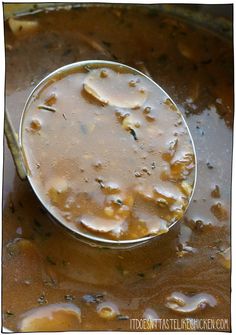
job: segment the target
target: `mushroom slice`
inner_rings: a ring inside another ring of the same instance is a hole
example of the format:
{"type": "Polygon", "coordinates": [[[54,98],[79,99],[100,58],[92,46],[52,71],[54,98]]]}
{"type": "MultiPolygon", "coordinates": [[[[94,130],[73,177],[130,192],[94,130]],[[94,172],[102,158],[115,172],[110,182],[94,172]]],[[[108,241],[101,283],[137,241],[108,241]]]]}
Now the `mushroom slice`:
{"type": "Polygon", "coordinates": [[[89,230],[102,233],[106,233],[111,231],[119,226],[123,223],[123,220],[114,220],[105,218],[101,218],[96,216],[90,215],[83,215],[80,219],[80,223],[86,228],[89,230]]]}
{"type": "Polygon", "coordinates": [[[213,205],[212,205],[210,209],[212,213],[219,221],[223,221],[228,220],[229,217],[227,209],[224,206],[224,205],[219,202],[218,202],[213,205]]]}
{"type": "Polygon", "coordinates": [[[106,182],[102,184],[103,187],[102,188],[104,192],[104,193],[109,194],[121,193],[120,192],[120,188],[118,184],[114,182],[106,182]]]}
{"type": "Polygon", "coordinates": [[[17,238],[10,242],[6,246],[6,250],[7,254],[3,257],[9,257],[11,261],[10,261],[9,265],[11,273],[13,278],[17,278],[18,285],[34,282],[40,282],[42,279],[42,272],[44,272],[44,267],[41,253],[39,251],[36,245],[33,241],[23,238],[17,238]]]}
{"type": "Polygon", "coordinates": [[[193,187],[190,183],[184,180],[184,182],[183,180],[180,187],[182,191],[186,196],[190,197],[191,193],[192,193],[193,187]]]}
{"type": "Polygon", "coordinates": [[[154,220],[154,218],[150,218],[150,220],[148,220],[147,219],[146,224],[148,228],[149,233],[155,235],[159,235],[167,233],[169,230],[168,226],[168,222],[165,220],[158,217],[154,220]]]}
{"type": "Polygon", "coordinates": [[[231,253],[230,255],[231,251],[231,248],[230,247],[228,248],[222,252],[218,254],[218,259],[221,264],[225,269],[230,270],[231,266],[231,253]]]}
{"type": "Polygon", "coordinates": [[[22,318],[19,325],[19,330],[22,332],[52,331],[57,331],[78,330],[80,326],[81,320],[81,313],[80,308],[73,304],[60,303],[62,304],[53,304],[41,307],[36,308],[29,311],[22,315],[22,318]]]}
{"type": "Polygon", "coordinates": [[[127,130],[129,130],[135,128],[139,128],[140,126],[140,121],[137,119],[133,117],[135,116],[131,115],[127,115],[123,120],[122,125],[123,128],[127,130]]]}
{"type": "Polygon", "coordinates": [[[203,293],[197,294],[193,296],[188,296],[182,293],[178,292],[173,292],[168,298],[167,296],[167,301],[166,306],[172,310],[182,313],[187,313],[194,312],[200,309],[204,309],[208,306],[213,307],[215,307],[217,303],[216,299],[211,295],[206,293],[203,293]]]}
{"type": "Polygon", "coordinates": [[[39,25],[37,21],[19,20],[13,18],[9,18],[8,23],[11,30],[14,35],[17,35],[21,33],[25,33],[30,32],[35,30],[38,26],[39,25]]]}
{"type": "Polygon", "coordinates": [[[174,139],[169,142],[167,151],[165,151],[162,155],[162,157],[165,161],[170,162],[174,155],[175,155],[178,143],[178,139],[176,139],[178,138],[174,139]]]}
{"type": "Polygon", "coordinates": [[[156,320],[160,319],[160,318],[154,309],[150,308],[146,308],[143,314],[144,319],[149,320],[156,320]]]}
{"type": "Polygon", "coordinates": [[[142,106],[146,100],[148,95],[147,89],[144,88],[141,83],[138,83],[135,75],[123,73],[119,73],[107,68],[101,68],[99,69],[95,69],[90,71],[86,77],[84,83],[84,90],[91,96],[103,104],[107,104],[112,106],[124,108],[138,108],[142,106]],[[129,85],[130,81],[137,82],[134,86],[129,85]]]}
{"type": "Polygon", "coordinates": [[[160,322],[161,322],[160,318],[154,309],[150,308],[146,308],[143,314],[143,318],[147,321],[147,329],[149,330],[153,330],[158,328],[156,327],[160,328],[160,322]],[[159,327],[158,325],[159,323],[159,327]]]}
{"type": "Polygon", "coordinates": [[[116,318],[116,316],[120,314],[118,307],[113,303],[111,302],[101,302],[97,307],[97,312],[100,317],[107,320],[112,320],[116,318]]]}
{"type": "Polygon", "coordinates": [[[196,61],[195,56],[196,58],[196,53],[194,51],[190,46],[188,43],[184,43],[183,41],[179,41],[177,46],[179,51],[182,56],[190,60],[192,60],[196,61]]]}
{"type": "Polygon", "coordinates": [[[52,188],[55,189],[56,192],[61,193],[66,192],[68,189],[68,184],[65,178],[64,177],[56,176],[52,178],[47,182],[47,187],[48,189],[52,188]]]}
{"type": "Polygon", "coordinates": [[[46,189],[48,189],[48,191],[47,193],[49,197],[52,204],[61,204],[61,206],[66,199],[66,194],[68,193],[69,187],[67,182],[64,178],[57,176],[59,177],[54,177],[47,182],[46,189]]]}
{"type": "Polygon", "coordinates": [[[23,238],[15,238],[15,239],[7,244],[6,248],[8,253],[11,257],[16,256],[22,255],[26,257],[28,256],[34,260],[39,257],[39,253],[37,248],[35,244],[31,241],[27,239],[23,238]]]}
{"type": "Polygon", "coordinates": [[[161,184],[157,186],[154,186],[153,190],[154,198],[158,205],[161,205],[161,201],[163,201],[163,205],[165,200],[166,201],[168,206],[166,207],[169,207],[175,203],[178,202],[183,202],[183,195],[176,185],[173,183],[169,182],[165,182],[165,184],[161,184]]]}
{"type": "Polygon", "coordinates": [[[148,213],[143,210],[141,211],[137,210],[135,214],[137,221],[146,227],[148,235],[149,234],[156,235],[160,235],[165,233],[169,230],[167,221],[157,216],[158,215],[148,213]]]}
{"type": "Polygon", "coordinates": [[[180,180],[186,176],[190,174],[193,169],[195,165],[195,159],[193,153],[188,152],[190,153],[185,153],[185,155],[180,159],[174,161],[170,163],[171,169],[171,174],[175,179],[180,180]]]}

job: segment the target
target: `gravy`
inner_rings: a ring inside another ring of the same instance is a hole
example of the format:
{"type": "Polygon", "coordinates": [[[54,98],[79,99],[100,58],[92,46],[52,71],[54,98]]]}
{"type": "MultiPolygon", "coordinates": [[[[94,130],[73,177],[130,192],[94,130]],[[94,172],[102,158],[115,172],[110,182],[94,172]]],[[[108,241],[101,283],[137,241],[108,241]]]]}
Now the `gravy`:
{"type": "Polygon", "coordinates": [[[22,330],[23,325],[29,329],[32,318],[41,315],[42,322],[37,330],[45,330],[45,307],[49,315],[55,315],[55,329],[67,330],[76,328],[82,330],[132,330],[131,318],[191,320],[205,318],[226,320],[224,330],[230,330],[230,205],[233,99],[233,63],[232,44],[209,31],[188,24],[178,19],[141,6],[116,8],[91,6],[87,8],[43,12],[21,17],[19,20],[38,21],[37,28],[28,32],[13,34],[6,21],[5,30],[6,52],[6,102],[13,121],[17,127],[27,97],[37,82],[52,71],[66,64],[86,59],[102,59],[115,60],[150,73],[151,77],[163,87],[174,100],[185,116],[195,144],[198,158],[198,178],[193,200],[180,224],[148,244],[129,250],[108,250],[104,248],[93,248],[78,241],[50,220],[28,184],[20,181],[16,174],[13,162],[6,144],[4,148],[3,232],[3,326],[13,330],[22,330]],[[61,326],[63,316],[66,322],[61,326]],[[68,304],[66,312],[63,304],[68,304]]]}

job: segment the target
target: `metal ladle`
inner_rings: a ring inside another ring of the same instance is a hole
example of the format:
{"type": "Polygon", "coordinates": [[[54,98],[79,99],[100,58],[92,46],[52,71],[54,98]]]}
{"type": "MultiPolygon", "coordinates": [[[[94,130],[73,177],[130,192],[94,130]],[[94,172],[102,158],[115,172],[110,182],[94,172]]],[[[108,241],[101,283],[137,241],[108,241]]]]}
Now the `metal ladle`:
{"type": "MultiPolygon", "coordinates": [[[[192,192],[188,202],[188,207],[191,201],[194,191],[197,175],[197,162],[194,144],[191,134],[184,118],[174,102],[165,91],[148,76],[133,68],[123,64],[109,61],[93,60],[82,61],[64,66],[54,71],[44,78],[33,90],[29,96],[24,107],[21,118],[19,132],[19,139],[14,129],[10,120],[7,110],[5,112],[4,127],[4,131],[7,141],[10,150],[19,176],[23,180],[28,179],[31,186],[37,196],[52,218],[53,218],[69,231],[76,235],[76,237],[83,241],[88,243],[93,246],[104,246],[114,248],[128,248],[139,245],[156,237],[155,235],[146,236],[135,240],[123,240],[119,241],[111,240],[94,236],[78,231],[58,220],[50,210],[49,206],[43,201],[41,196],[35,186],[27,170],[23,155],[22,138],[22,133],[24,118],[27,108],[35,93],[38,89],[46,85],[53,77],[64,74],[82,67],[93,67],[100,66],[117,68],[127,70],[135,74],[143,76],[155,84],[157,89],[171,101],[181,116],[184,124],[188,132],[195,158],[195,163],[193,179],[194,179],[192,192]]],[[[169,226],[169,229],[176,224],[181,219],[178,219],[169,226]]]]}

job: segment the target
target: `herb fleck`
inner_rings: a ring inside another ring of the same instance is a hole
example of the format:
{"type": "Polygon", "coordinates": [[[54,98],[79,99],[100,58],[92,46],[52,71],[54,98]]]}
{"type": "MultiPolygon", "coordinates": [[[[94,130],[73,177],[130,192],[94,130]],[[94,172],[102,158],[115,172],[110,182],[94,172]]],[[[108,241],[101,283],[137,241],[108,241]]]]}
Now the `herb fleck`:
{"type": "Polygon", "coordinates": [[[87,129],[86,125],[82,124],[81,123],[80,128],[81,132],[85,135],[87,134],[87,129]]]}
{"type": "Polygon", "coordinates": [[[165,54],[161,54],[157,59],[158,63],[163,64],[167,62],[168,60],[168,56],[165,54]]]}
{"type": "Polygon", "coordinates": [[[99,177],[94,180],[97,181],[99,184],[101,188],[105,188],[105,186],[103,182],[103,179],[99,177]]]}
{"type": "Polygon", "coordinates": [[[117,198],[114,202],[120,206],[124,205],[123,204],[123,201],[122,200],[118,198],[118,200],[117,198]]]}
{"type": "Polygon", "coordinates": [[[9,310],[8,309],[5,313],[7,317],[10,317],[16,315],[14,313],[9,310]]]}
{"type": "Polygon", "coordinates": [[[145,276],[145,274],[143,273],[137,273],[138,276],[142,278],[146,277],[145,276]]]}
{"type": "Polygon", "coordinates": [[[12,214],[16,213],[15,212],[15,206],[13,201],[11,199],[9,203],[9,208],[12,214]]]}
{"type": "Polygon", "coordinates": [[[208,168],[209,169],[213,169],[213,167],[208,161],[207,164],[206,164],[208,168]]]}
{"type": "Polygon", "coordinates": [[[134,130],[134,128],[133,130],[131,127],[130,132],[136,142],[138,139],[136,133],[134,130]]]}
{"type": "Polygon", "coordinates": [[[42,294],[37,300],[38,303],[41,304],[47,304],[48,302],[46,298],[45,299],[45,294],[42,294]]]}
{"type": "Polygon", "coordinates": [[[215,185],[215,188],[212,190],[211,195],[213,198],[220,198],[221,194],[220,193],[220,189],[218,185],[215,185]]]}
{"type": "Polygon", "coordinates": [[[102,302],[104,299],[104,295],[102,294],[97,294],[93,295],[91,294],[87,294],[83,296],[82,299],[82,300],[88,304],[93,304],[102,302]]]}
{"type": "Polygon", "coordinates": [[[120,315],[122,314],[118,315],[117,314],[117,319],[121,321],[125,320],[129,320],[129,316],[125,315],[120,315]]]}
{"type": "Polygon", "coordinates": [[[152,266],[153,270],[155,270],[159,269],[162,264],[163,263],[157,263],[152,266]]]}
{"type": "Polygon", "coordinates": [[[43,110],[49,111],[52,112],[56,112],[56,109],[50,106],[43,105],[39,105],[38,108],[38,109],[43,110]]]}
{"type": "Polygon", "coordinates": [[[75,298],[73,295],[69,294],[68,294],[64,296],[65,301],[73,301],[75,298]]]}
{"type": "Polygon", "coordinates": [[[111,43],[107,41],[102,41],[102,42],[105,46],[109,48],[110,46],[111,48],[111,43]]]}
{"type": "Polygon", "coordinates": [[[69,264],[69,262],[65,260],[62,260],[62,265],[64,266],[68,266],[69,264]]]}
{"type": "Polygon", "coordinates": [[[151,167],[153,169],[155,169],[156,165],[155,162],[152,162],[151,167]]]}
{"type": "Polygon", "coordinates": [[[49,256],[47,256],[46,259],[48,263],[55,266],[56,264],[56,262],[49,256]]]}

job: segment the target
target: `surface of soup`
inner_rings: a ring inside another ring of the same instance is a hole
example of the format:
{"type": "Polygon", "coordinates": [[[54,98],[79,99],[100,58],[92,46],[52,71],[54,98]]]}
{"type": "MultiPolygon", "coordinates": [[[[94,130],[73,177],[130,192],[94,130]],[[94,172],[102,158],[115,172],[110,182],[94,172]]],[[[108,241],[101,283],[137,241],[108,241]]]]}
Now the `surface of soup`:
{"type": "Polygon", "coordinates": [[[87,232],[95,236],[102,236],[117,240],[132,240],[150,235],[159,235],[168,231],[169,226],[181,218],[188,204],[193,189],[195,160],[192,142],[188,130],[181,114],[165,93],[154,82],[129,68],[122,68],[115,64],[106,65],[102,63],[96,65],[88,64],[79,66],[63,74],[55,74],[37,88],[27,106],[22,125],[22,144],[31,182],[45,205],[57,218],[74,231],[87,232]]]}
{"type": "MultiPolygon", "coordinates": [[[[132,249],[116,250],[92,247],[78,241],[50,219],[28,184],[17,177],[10,153],[5,145],[3,207],[3,326],[13,330],[137,330],[137,325],[131,319],[164,319],[189,320],[202,319],[221,320],[223,330],[230,330],[230,201],[233,101],[232,44],[215,34],[155,10],[144,7],[92,7],[42,12],[21,17],[17,20],[6,21],[5,30],[6,54],[6,103],[14,123],[17,127],[27,97],[35,85],[46,75],[57,68],[69,63],[87,59],[100,59],[115,60],[146,72],[169,93],[185,116],[195,144],[198,158],[198,179],[193,200],[182,221],[167,233],[161,235],[150,243],[132,249]]],[[[60,117],[56,113],[38,110],[43,117],[60,117]]],[[[171,325],[163,324],[161,330],[174,330],[171,325]]],[[[143,118],[146,132],[152,123],[143,118]]],[[[136,145],[135,141],[127,131],[127,140],[136,145]]],[[[149,322],[149,326],[159,327],[159,323],[149,322]]],[[[45,123],[40,119],[43,129],[45,123]]]]}

